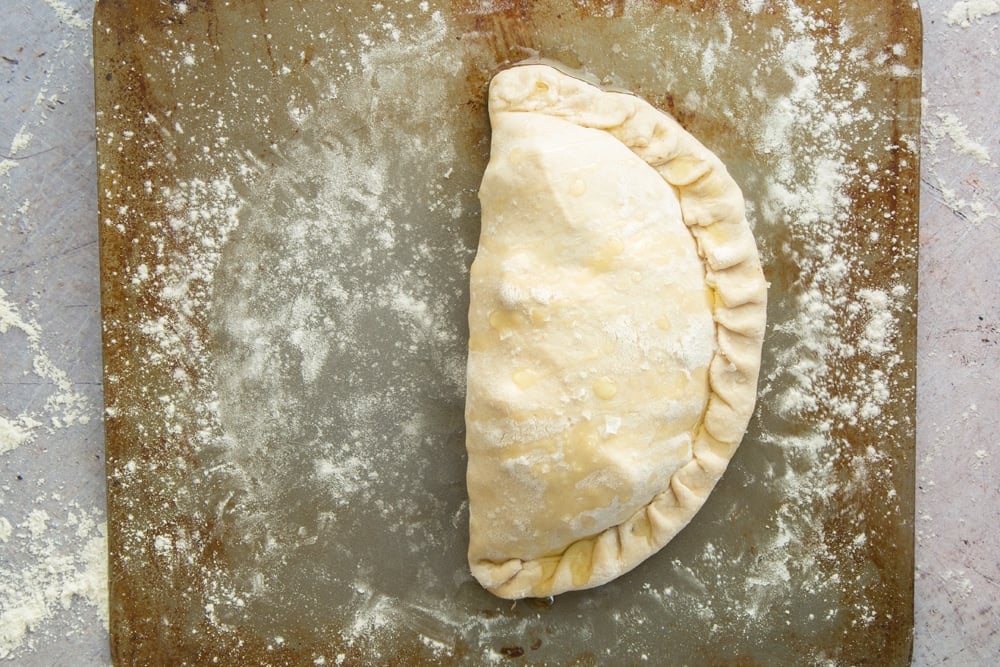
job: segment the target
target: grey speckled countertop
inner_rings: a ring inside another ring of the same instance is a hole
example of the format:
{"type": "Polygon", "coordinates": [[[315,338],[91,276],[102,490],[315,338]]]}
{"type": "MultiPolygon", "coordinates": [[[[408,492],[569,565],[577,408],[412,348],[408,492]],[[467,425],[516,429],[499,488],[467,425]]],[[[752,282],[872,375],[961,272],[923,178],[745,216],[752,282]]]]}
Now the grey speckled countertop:
{"type": "MultiPolygon", "coordinates": [[[[23,665],[99,665],[109,663],[104,579],[104,491],[95,152],[91,33],[92,0],[23,0],[6,7],[0,38],[0,488],[0,663],[23,665]]],[[[1000,443],[1000,283],[995,275],[1000,262],[1000,131],[996,111],[1000,98],[1000,5],[994,0],[926,0],[923,5],[925,38],[923,158],[920,238],[915,665],[1000,665],[1000,443]]]]}

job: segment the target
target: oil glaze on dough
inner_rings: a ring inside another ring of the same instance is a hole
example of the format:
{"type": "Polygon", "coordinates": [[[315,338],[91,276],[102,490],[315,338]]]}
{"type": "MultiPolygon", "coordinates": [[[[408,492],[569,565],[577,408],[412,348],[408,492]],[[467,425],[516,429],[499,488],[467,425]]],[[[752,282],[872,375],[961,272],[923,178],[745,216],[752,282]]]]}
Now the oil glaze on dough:
{"type": "Polygon", "coordinates": [[[632,569],[671,540],[702,506],[739,444],[753,410],[765,318],[765,283],[739,188],[718,159],[666,115],[631,94],[606,92],[546,65],[522,65],[497,74],[490,85],[491,158],[481,185],[482,233],[471,275],[470,331],[466,412],[470,514],[469,562],[474,575],[489,591],[506,598],[540,597],[600,585],[632,569]]]}

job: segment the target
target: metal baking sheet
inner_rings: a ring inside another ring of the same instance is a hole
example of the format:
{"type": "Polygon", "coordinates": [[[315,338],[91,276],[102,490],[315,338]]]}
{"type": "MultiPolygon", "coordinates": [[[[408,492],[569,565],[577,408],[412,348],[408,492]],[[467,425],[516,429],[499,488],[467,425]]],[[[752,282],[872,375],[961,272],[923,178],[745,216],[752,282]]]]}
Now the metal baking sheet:
{"type": "Polygon", "coordinates": [[[95,22],[109,517],[112,652],[117,665],[192,664],[908,665],[912,628],[914,415],[920,21],[915,3],[764,0],[676,1],[431,0],[251,2],[101,0],[95,22]],[[479,234],[476,189],[490,150],[484,87],[502,65],[534,55],[549,58],[645,97],[676,117],[725,161],[745,192],[770,284],[769,323],[758,410],[740,450],[707,505],[677,539],[635,571],[599,589],[513,604],[485,593],[467,574],[463,423],[467,274],[479,234]]]}

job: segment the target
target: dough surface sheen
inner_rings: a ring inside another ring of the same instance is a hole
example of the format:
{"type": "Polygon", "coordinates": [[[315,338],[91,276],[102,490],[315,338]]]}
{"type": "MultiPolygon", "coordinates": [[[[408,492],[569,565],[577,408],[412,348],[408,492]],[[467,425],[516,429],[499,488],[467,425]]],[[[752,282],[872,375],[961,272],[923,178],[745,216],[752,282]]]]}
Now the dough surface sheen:
{"type": "Polygon", "coordinates": [[[486,589],[504,598],[542,597],[600,585],[634,568],[674,537],[703,504],[740,443],[754,407],[766,313],[766,288],[754,240],[745,216],[742,193],[719,159],[665,114],[631,94],[608,92],[545,65],[520,65],[497,74],[490,83],[491,157],[481,184],[482,228],[479,248],[471,270],[466,414],[470,513],[469,563],[474,576],[486,589]]]}

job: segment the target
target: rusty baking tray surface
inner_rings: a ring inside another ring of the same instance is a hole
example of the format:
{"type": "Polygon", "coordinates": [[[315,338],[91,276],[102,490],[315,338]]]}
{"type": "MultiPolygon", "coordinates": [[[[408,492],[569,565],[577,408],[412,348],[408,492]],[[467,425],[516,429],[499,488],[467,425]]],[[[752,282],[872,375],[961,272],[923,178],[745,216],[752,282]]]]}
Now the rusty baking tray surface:
{"type": "Polygon", "coordinates": [[[691,665],[908,664],[912,623],[914,387],[920,43],[919,12],[911,2],[572,2],[468,1],[134,2],[103,0],[95,24],[110,525],[112,646],[116,664],[658,664],[691,665]],[[484,592],[467,574],[463,426],[467,275],[479,232],[476,188],[489,153],[484,85],[499,65],[535,54],[560,61],[664,107],[722,157],[744,189],[772,289],[758,413],[730,469],[692,526],[641,568],[600,589],[511,605],[484,592]]]}

